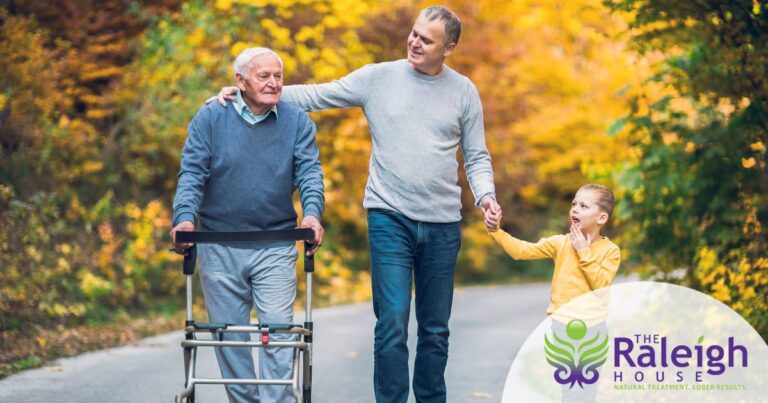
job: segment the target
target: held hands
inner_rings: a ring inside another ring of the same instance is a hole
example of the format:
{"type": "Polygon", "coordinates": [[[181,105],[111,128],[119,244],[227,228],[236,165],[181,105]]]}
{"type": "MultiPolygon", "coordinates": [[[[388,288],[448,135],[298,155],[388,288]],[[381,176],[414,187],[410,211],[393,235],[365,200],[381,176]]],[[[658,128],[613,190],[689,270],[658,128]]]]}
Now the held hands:
{"type": "Polygon", "coordinates": [[[302,220],[300,224],[300,228],[311,228],[315,233],[315,239],[311,242],[314,246],[305,254],[308,256],[315,254],[317,250],[321,247],[324,234],[324,230],[320,222],[317,217],[311,216],[305,216],[302,220]]]}
{"type": "Polygon", "coordinates": [[[585,237],[580,228],[577,224],[572,224],[570,228],[569,236],[570,236],[573,247],[577,250],[583,249],[589,247],[591,244],[592,239],[590,233],[585,237]]]}
{"type": "Polygon", "coordinates": [[[217,100],[222,106],[227,107],[226,100],[230,100],[234,101],[236,98],[235,94],[237,94],[238,87],[233,86],[227,87],[222,87],[219,93],[215,96],[208,98],[205,102],[206,105],[209,104],[215,100],[217,100]]]}
{"type": "Polygon", "coordinates": [[[187,221],[183,221],[175,226],[170,232],[171,239],[175,250],[178,254],[186,255],[185,250],[193,245],[190,243],[185,243],[181,244],[176,242],[175,236],[177,231],[185,231],[190,232],[195,231],[195,226],[193,222],[187,221]]]}
{"type": "Polygon", "coordinates": [[[482,199],[481,204],[483,210],[484,218],[484,223],[488,231],[493,232],[498,231],[502,215],[502,211],[500,206],[494,198],[490,196],[487,196],[482,199]]]}

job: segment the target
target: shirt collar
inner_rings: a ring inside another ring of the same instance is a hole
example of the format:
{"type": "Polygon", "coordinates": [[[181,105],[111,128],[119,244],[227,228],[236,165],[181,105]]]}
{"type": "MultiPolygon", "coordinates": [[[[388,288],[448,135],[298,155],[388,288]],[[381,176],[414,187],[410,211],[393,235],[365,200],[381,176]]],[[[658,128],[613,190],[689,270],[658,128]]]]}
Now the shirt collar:
{"type": "Polygon", "coordinates": [[[243,98],[242,93],[238,88],[236,100],[233,104],[238,114],[244,118],[249,121],[255,121],[257,123],[265,119],[269,113],[274,113],[276,121],[278,117],[276,104],[268,111],[263,115],[255,115],[250,109],[245,102],[243,98]]]}

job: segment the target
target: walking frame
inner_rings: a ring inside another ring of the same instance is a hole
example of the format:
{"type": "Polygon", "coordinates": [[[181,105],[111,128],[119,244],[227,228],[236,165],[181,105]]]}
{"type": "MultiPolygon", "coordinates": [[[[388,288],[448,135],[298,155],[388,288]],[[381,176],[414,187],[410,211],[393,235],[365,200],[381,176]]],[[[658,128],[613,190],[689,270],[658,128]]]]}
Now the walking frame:
{"type": "MultiPolygon", "coordinates": [[[[312,277],[314,270],[314,256],[308,256],[304,253],[304,270],[306,277],[306,301],[305,320],[303,324],[267,323],[252,323],[248,325],[220,323],[210,323],[194,322],[192,311],[192,303],[193,275],[195,270],[197,250],[195,244],[185,251],[183,272],[186,277],[186,306],[185,339],[181,343],[184,353],[185,379],[185,389],[176,396],[176,402],[194,403],[196,385],[213,384],[286,385],[298,402],[311,403],[312,361],[312,342],[313,330],[311,297],[312,293],[312,277]],[[197,378],[195,374],[197,347],[270,348],[293,348],[292,379],[243,379],[197,378]],[[224,333],[256,333],[261,335],[259,341],[223,341],[224,333]],[[295,341],[270,341],[270,334],[286,333],[300,336],[295,341]],[[198,339],[197,333],[211,333],[211,339],[198,339]]],[[[308,251],[311,247],[310,241],[314,239],[313,229],[301,229],[246,232],[176,232],[177,243],[232,243],[286,241],[304,241],[304,252],[308,251]]]]}

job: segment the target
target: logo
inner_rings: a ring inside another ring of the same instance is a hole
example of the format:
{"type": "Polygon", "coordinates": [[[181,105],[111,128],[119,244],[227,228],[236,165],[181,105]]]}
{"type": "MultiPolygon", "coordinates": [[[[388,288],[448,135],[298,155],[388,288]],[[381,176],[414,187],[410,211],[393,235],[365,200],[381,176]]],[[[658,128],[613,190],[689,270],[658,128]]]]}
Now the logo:
{"type": "Polygon", "coordinates": [[[606,362],[608,351],[608,336],[607,331],[602,334],[598,331],[593,336],[582,342],[588,332],[588,328],[582,320],[574,319],[567,324],[565,330],[568,340],[559,336],[555,330],[552,331],[552,341],[544,334],[546,360],[551,365],[556,368],[553,375],[555,380],[562,385],[570,384],[569,388],[573,388],[576,384],[583,389],[585,384],[594,384],[599,378],[599,373],[597,369],[606,362]]]}
{"type": "Polygon", "coordinates": [[[599,289],[571,300],[540,322],[519,349],[508,373],[501,403],[529,402],[558,403],[563,401],[714,402],[730,403],[740,401],[768,402],[768,343],[745,319],[718,300],[692,289],[672,284],[656,282],[625,282],[599,289]]]}

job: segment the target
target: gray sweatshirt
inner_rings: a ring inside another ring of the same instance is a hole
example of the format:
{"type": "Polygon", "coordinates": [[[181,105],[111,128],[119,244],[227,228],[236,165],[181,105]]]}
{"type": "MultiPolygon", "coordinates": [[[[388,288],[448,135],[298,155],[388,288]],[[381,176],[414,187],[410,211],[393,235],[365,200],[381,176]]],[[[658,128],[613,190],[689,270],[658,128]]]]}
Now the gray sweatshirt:
{"type": "Polygon", "coordinates": [[[464,156],[464,164],[472,192],[478,205],[482,197],[495,192],[491,160],[485,144],[482,107],[477,89],[469,79],[446,66],[440,74],[433,76],[417,73],[405,59],[365,66],[338,80],[325,84],[296,85],[283,87],[282,100],[296,104],[305,111],[313,111],[354,106],[362,107],[369,124],[373,147],[369,167],[369,175],[365,192],[364,207],[391,209],[415,221],[443,223],[460,221],[461,204],[458,171],[457,151],[460,145],[464,156]]]}

